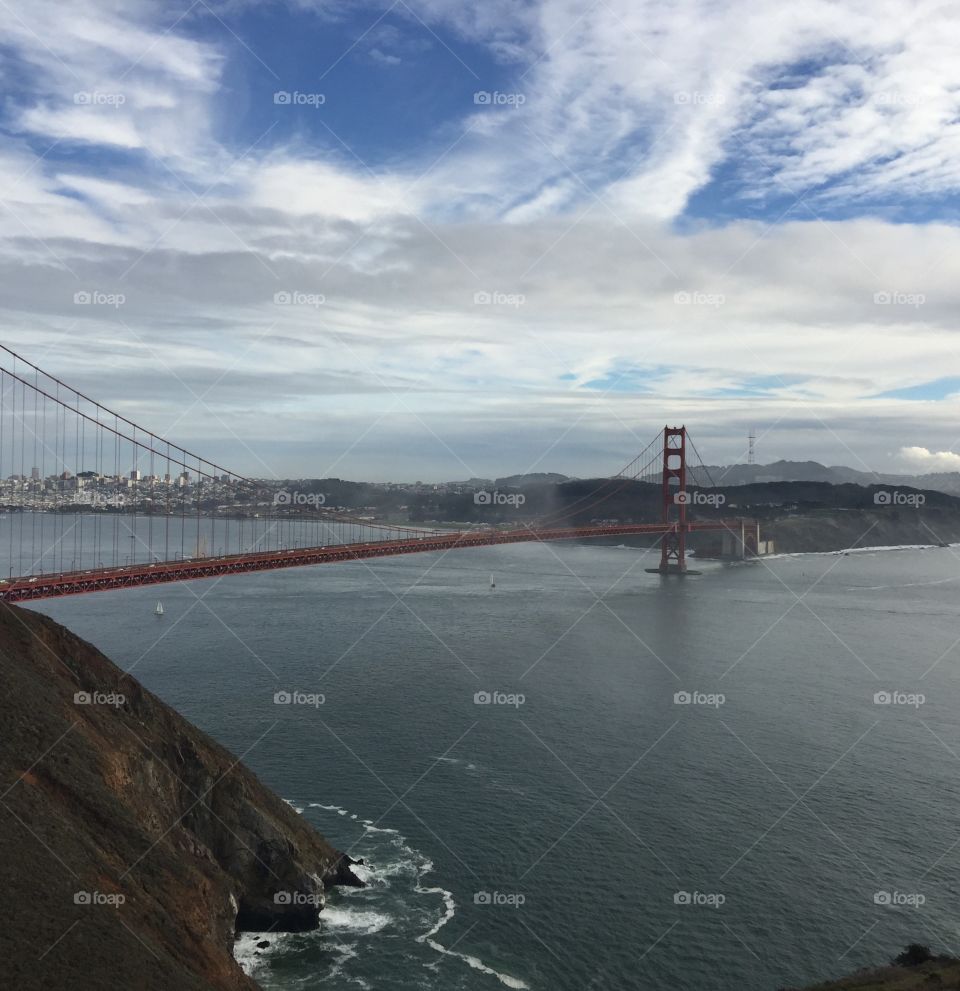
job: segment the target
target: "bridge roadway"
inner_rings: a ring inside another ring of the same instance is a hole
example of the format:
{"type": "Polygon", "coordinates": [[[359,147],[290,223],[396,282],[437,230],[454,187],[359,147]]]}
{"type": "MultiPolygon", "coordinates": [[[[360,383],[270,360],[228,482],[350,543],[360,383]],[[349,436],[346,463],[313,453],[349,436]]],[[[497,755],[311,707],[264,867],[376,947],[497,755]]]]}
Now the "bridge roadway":
{"type": "MultiPolygon", "coordinates": [[[[0,599],[9,603],[69,595],[293,567],[399,555],[522,542],[566,540],[608,536],[661,535],[677,530],[679,523],[656,523],[557,528],[527,528],[516,530],[455,531],[377,542],[344,544],[209,557],[49,574],[0,580],[0,599]]],[[[743,520],[688,521],[684,526],[687,531],[731,531],[739,534],[743,520]]]]}

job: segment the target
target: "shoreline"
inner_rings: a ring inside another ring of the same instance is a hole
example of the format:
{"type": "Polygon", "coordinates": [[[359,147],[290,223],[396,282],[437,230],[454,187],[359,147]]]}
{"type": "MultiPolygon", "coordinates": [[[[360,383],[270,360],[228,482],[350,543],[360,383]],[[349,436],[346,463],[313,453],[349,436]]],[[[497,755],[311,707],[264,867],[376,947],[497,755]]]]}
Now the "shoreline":
{"type": "MultiPolygon", "coordinates": [[[[960,547],[960,542],[946,542],[941,544],[913,544],[891,545],[875,545],[835,550],[792,552],[777,553],[763,556],[762,560],[769,560],[821,556],[838,556],[873,553],[888,553],[913,550],[947,550],[954,547],[960,547]]],[[[760,557],[748,560],[761,560],[760,557]]]]}

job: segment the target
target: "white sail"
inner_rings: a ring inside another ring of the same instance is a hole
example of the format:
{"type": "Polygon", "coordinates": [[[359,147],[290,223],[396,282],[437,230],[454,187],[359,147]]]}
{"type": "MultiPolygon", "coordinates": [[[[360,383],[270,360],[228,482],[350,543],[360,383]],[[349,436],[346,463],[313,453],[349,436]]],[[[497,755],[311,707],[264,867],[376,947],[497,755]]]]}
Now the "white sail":
{"type": "Polygon", "coordinates": [[[164,615],[164,609],[162,603],[158,601],[155,610],[155,615],[160,616],[164,615]]]}

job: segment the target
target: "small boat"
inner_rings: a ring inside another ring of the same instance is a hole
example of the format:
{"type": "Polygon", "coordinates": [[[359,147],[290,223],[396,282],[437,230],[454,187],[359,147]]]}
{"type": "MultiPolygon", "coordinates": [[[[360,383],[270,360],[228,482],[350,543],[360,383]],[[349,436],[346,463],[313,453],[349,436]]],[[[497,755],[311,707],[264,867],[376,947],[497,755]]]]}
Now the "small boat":
{"type": "Polygon", "coordinates": [[[164,615],[164,609],[162,603],[158,601],[156,605],[155,611],[155,615],[159,617],[164,615]]]}
{"type": "Polygon", "coordinates": [[[490,588],[493,589],[497,586],[495,582],[494,577],[491,573],[490,580],[490,588]]]}

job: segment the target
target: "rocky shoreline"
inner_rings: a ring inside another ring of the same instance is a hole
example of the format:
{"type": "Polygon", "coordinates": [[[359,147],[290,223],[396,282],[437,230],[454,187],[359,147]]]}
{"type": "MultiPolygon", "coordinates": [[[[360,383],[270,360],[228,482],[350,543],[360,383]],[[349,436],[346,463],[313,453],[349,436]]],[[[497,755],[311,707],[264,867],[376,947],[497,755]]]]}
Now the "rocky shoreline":
{"type": "Polygon", "coordinates": [[[0,984],[22,990],[58,987],[97,989],[256,989],[234,959],[232,949],[236,931],[302,931],[318,927],[326,889],[332,885],[363,885],[351,869],[352,860],[334,848],[234,756],[129,677],[92,646],[41,614],[0,604],[0,847],[6,852],[0,864],[0,882],[8,908],[0,934],[0,984]]]}
{"type": "Polygon", "coordinates": [[[920,944],[911,944],[887,965],[864,968],[846,977],[804,988],[782,988],[778,991],[927,991],[931,989],[960,989],[960,961],[953,957],[933,955],[929,948],[920,944]]]}
{"type": "Polygon", "coordinates": [[[776,553],[825,553],[860,547],[931,546],[960,542],[960,514],[944,509],[901,511],[855,509],[840,511],[834,510],[768,519],[761,523],[763,538],[774,540],[776,553]]]}

